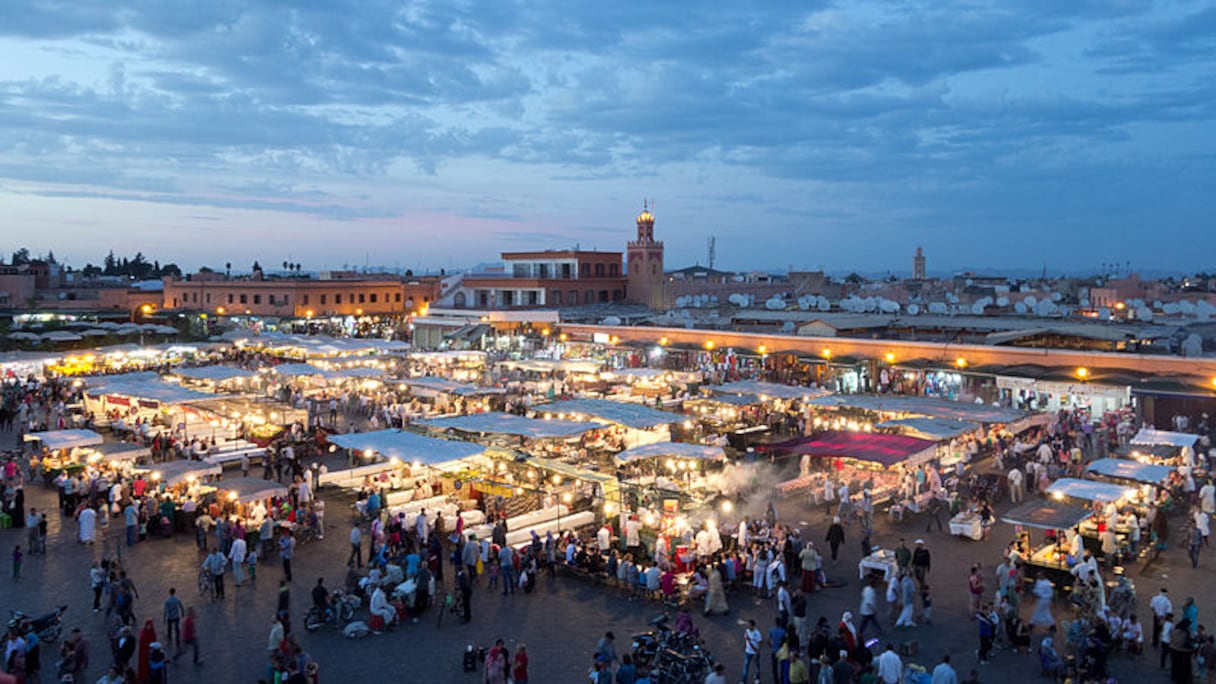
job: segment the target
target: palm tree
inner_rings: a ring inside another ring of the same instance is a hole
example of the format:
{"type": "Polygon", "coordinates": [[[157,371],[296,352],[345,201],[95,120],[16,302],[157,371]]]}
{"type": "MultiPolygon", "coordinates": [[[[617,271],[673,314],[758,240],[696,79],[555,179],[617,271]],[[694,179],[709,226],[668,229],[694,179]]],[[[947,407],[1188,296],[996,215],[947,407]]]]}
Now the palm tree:
{"type": "Polygon", "coordinates": [[[226,277],[230,277],[231,266],[231,262],[226,262],[225,265],[226,277]]]}

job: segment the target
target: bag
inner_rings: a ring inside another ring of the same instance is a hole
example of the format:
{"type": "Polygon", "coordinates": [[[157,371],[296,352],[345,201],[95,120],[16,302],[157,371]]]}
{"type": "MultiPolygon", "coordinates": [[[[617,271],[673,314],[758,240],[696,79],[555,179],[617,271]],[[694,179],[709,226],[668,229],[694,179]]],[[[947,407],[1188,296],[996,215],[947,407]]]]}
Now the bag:
{"type": "Polygon", "coordinates": [[[484,565],[482,560],[478,557],[475,567],[476,574],[479,575],[484,572],[484,565]]]}
{"type": "Polygon", "coordinates": [[[518,586],[522,588],[526,586],[528,578],[528,575],[526,571],[521,571],[519,575],[518,586]]]}

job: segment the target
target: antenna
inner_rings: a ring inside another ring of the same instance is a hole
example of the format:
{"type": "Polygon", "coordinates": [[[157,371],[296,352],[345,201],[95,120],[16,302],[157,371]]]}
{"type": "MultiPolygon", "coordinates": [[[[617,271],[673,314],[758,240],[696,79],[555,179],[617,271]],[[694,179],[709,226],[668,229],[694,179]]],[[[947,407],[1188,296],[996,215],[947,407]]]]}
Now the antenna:
{"type": "Polygon", "coordinates": [[[707,244],[707,265],[711,270],[714,266],[716,258],[716,238],[712,235],[708,237],[707,244]]]}

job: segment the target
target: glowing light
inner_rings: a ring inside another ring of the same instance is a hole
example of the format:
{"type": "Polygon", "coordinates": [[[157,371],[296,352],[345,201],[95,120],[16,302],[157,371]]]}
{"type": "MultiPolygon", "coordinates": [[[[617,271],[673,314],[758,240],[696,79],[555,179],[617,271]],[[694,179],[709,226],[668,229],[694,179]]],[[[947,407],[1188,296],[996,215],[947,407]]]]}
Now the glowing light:
{"type": "Polygon", "coordinates": [[[555,486],[560,486],[562,483],[562,478],[558,473],[552,476],[552,481],[555,486]]]}
{"type": "Polygon", "coordinates": [[[542,330],[542,336],[547,337],[551,334],[551,331],[547,328],[546,328],[542,330]]]}
{"type": "Polygon", "coordinates": [[[159,471],[155,471],[151,473],[151,478],[153,481],[157,481],[161,479],[162,475],[163,474],[159,471]]]}
{"type": "Polygon", "coordinates": [[[374,455],[374,451],[370,449],[364,451],[364,457],[368,458],[372,458],[374,455]]]}
{"type": "Polygon", "coordinates": [[[559,340],[563,342],[565,342],[568,338],[567,334],[566,333],[563,333],[559,334],[559,340]]]}
{"type": "Polygon", "coordinates": [[[955,365],[959,368],[963,368],[967,367],[968,363],[965,358],[960,356],[955,359],[955,365]]]}
{"type": "Polygon", "coordinates": [[[226,311],[225,307],[221,306],[218,306],[215,311],[217,315],[224,315],[226,311]]]}
{"type": "Polygon", "coordinates": [[[661,337],[657,343],[661,346],[667,346],[669,343],[669,339],[666,337],[661,337]]]}
{"type": "Polygon", "coordinates": [[[229,492],[228,497],[229,501],[235,502],[238,498],[238,494],[235,492],[229,492]]]}
{"type": "Polygon", "coordinates": [[[684,429],[691,429],[693,428],[693,424],[691,420],[686,420],[683,424],[684,429]]]}
{"type": "Polygon", "coordinates": [[[146,315],[152,313],[154,307],[150,304],[144,304],[141,308],[142,313],[146,315]]]}
{"type": "Polygon", "coordinates": [[[1116,310],[1120,310],[1120,311],[1124,310],[1126,306],[1124,302],[1117,302],[1115,305],[1116,310]]]}
{"type": "Polygon", "coordinates": [[[564,503],[570,503],[572,500],[572,496],[569,492],[562,494],[562,499],[564,503]]]}
{"type": "Polygon", "coordinates": [[[827,348],[823,348],[821,351],[821,356],[826,359],[830,359],[832,357],[832,353],[831,349],[827,348]]]}
{"type": "Polygon", "coordinates": [[[362,316],[363,314],[363,309],[361,308],[357,308],[355,313],[356,313],[357,316],[362,316]]]}
{"type": "Polygon", "coordinates": [[[1054,499],[1058,500],[1062,500],[1064,497],[1064,493],[1059,491],[1055,491],[1052,495],[1054,499]]]}
{"type": "Polygon", "coordinates": [[[887,363],[894,363],[896,359],[895,353],[889,352],[885,354],[885,359],[887,363]]]}
{"type": "Polygon", "coordinates": [[[314,316],[314,311],[310,309],[305,312],[306,316],[306,317],[311,318],[314,316]]]}
{"type": "Polygon", "coordinates": [[[729,500],[724,500],[721,505],[721,511],[726,514],[730,514],[733,510],[733,502],[729,500]]]}
{"type": "Polygon", "coordinates": [[[1076,374],[1079,379],[1084,380],[1089,377],[1089,369],[1085,367],[1080,367],[1076,369],[1076,374]]]}
{"type": "Polygon", "coordinates": [[[760,345],[757,350],[759,354],[763,355],[767,354],[767,347],[764,345],[760,345]]]}

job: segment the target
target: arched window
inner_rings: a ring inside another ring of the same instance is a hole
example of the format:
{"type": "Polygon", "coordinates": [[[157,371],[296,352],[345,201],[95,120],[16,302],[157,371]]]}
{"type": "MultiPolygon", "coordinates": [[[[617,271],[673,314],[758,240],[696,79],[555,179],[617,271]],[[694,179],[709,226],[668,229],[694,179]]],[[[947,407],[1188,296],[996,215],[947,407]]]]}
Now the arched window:
{"type": "Polygon", "coordinates": [[[603,277],[605,273],[604,267],[604,263],[596,263],[595,266],[595,273],[596,277],[603,277]]]}

